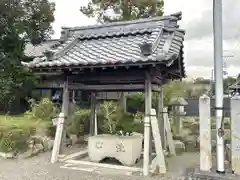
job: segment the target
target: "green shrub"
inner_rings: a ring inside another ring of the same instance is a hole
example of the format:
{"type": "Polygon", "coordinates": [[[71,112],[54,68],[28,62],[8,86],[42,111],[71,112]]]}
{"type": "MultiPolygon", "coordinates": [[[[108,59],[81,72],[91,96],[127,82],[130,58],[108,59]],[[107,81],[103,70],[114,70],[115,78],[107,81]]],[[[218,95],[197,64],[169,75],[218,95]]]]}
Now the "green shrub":
{"type": "Polygon", "coordinates": [[[70,115],[69,122],[70,122],[68,127],[67,129],[67,133],[68,135],[73,134],[78,136],[78,137],[84,134],[84,129],[86,125],[84,125],[90,121],[90,110],[88,109],[82,109],[77,111],[71,116],[70,115]]]}
{"type": "Polygon", "coordinates": [[[29,119],[29,117],[20,117],[14,118],[6,116],[3,118],[0,117],[0,152],[12,152],[16,153],[25,151],[28,147],[28,140],[31,135],[35,134],[36,130],[36,127],[40,124],[29,119]]]}
{"type": "Polygon", "coordinates": [[[101,127],[103,132],[106,133],[114,134],[121,130],[124,132],[143,132],[143,124],[141,119],[140,121],[141,115],[140,117],[138,113],[138,120],[136,120],[136,118],[135,114],[129,113],[124,113],[120,107],[119,108],[118,104],[111,101],[105,101],[104,103],[100,105],[100,110],[98,115],[98,119],[102,125],[101,127]]]}
{"type": "Polygon", "coordinates": [[[53,103],[49,98],[42,98],[40,102],[32,104],[32,112],[27,111],[25,114],[31,116],[33,120],[39,120],[45,122],[45,127],[42,127],[46,129],[46,135],[50,137],[55,137],[56,127],[54,127],[52,123],[52,119],[56,117],[60,112],[60,111],[53,103]]]}
{"type": "Polygon", "coordinates": [[[50,121],[55,117],[58,115],[59,111],[57,107],[55,106],[51,100],[47,98],[44,98],[38,103],[33,104],[32,109],[32,114],[33,118],[35,118],[39,120],[46,121],[50,121]]]}
{"type": "Polygon", "coordinates": [[[3,152],[15,152],[15,153],[19,152],[23,152],[27,150],[28,148],[28,138],[30,137],[30,133],[29,131],[25,131],[22,129],[16,129],[18,128],[8,131],[4,132],[1,138],[0,143],[0,151],[3,152]]]}
{"type": "Polygon", "coordinates": [[[145,106],[145,98],[144,93],[136,93],[132,94],[129,94],[127,97],[127,109],[131,112],[139,111],[144,112],[145,106]]]}

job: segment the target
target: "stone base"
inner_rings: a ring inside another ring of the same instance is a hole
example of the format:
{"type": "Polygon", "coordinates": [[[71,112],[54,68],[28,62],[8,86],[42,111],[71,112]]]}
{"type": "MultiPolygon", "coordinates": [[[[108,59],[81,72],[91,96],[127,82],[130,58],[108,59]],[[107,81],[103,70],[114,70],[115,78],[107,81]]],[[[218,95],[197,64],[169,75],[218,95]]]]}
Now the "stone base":
{"type": "Polygon", "coordinates": [[[88,152],[90,160],[94,162],[98,162],[106,158],[114,158],[116,159],[124,165],[130,166],[134,165],[139,158],[140,158],[142,150],[142,136],[125,136],[105,135],[99,135],[95,136],[89,137],[88,142],[88,152]]]}
{"type": "Polygon", "coordinates": [[[9,152],[11,153],[6,153],[0,152],[0,157],[4,159],[13,159],[15,157],[14,153],[9,152]]]}
{"type": "Polygon", "coordinates": [[[240,178],[240,177],[233,174],[229,171],[226,171],[226,173],[217,173],[216,170],[214,170],[211,172],[205,172],[198,170],[200,169],[196,169],[191,172],[189,172],[187,173],[185,178],[186,180],[191,179],[208,180],[239,180],[240,178]]]}

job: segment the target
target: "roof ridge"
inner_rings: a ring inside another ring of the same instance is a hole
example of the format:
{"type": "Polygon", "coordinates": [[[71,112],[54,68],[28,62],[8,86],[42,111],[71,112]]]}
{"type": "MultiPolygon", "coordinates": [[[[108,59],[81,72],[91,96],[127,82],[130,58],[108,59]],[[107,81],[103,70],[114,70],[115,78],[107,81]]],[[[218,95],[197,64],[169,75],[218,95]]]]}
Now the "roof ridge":
{"type": "Polygon", "coordinates": [[[156,51],[155,50],[157,49],[158,44],[160,40],[161,34],[162,34],[164,25],[162,26],[163,25],[158,25],[153,31],[149,39],[150,42],[151,40],[152,46],[152,53],[156,51]]]}
{"type": "Polygon", "coordinates": [[[71,41],[73,42],[71,42],[57,52],[48,60],[51,60],[59,58],[68,52],[71,48],[75,46],[79,40],[79,38],[75,38],[71,41]]]}
{"type": "Polygon", "coordinates": [[[94,29],[108,27],[126,25],[134,24],[145,23],[150,21],[154,21],[171,20],[177,20],[175,21],[181,20],[182,16],[182,12],[178,12],[173,14],[163,16],[159,16],[146,18],[143,18],[135,20],[122,21],[110,23],[93,25],[84,26],[72,27],[62,27],[62,30],[68,30],[72,31],[77,30],[83,30],[94,29]]]}

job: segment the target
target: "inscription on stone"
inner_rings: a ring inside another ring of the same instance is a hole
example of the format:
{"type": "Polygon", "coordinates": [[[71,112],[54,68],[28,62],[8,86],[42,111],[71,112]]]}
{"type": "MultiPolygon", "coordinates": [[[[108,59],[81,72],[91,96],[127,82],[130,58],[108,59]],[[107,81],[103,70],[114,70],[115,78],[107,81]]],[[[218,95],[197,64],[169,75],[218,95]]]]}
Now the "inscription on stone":
{"type": "Polygon", "coordinates": [[[120,143],[116,144],[116,152],[125,152],[125,149],[123,143],[120,143]]]}
{"type": "Polygon", "coordinates": [[[102,149],[103,147],[103,142],[97,142],[95,146],[97,149],[102,149]]]}

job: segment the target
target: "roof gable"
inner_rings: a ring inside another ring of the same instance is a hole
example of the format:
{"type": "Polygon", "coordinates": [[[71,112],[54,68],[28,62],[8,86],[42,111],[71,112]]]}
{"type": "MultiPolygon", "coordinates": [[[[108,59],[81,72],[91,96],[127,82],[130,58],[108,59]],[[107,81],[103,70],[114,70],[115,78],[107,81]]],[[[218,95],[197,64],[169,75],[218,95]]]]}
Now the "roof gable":
{"type": "Polygon", "coordinates": [[[63,28],[63,31],[61,39],[62,44],[56,48],[48,50],[48,56],[40,58],[35,58],[31,63],[25,63],[23,64],[31,68],[65,67],[80,66],[88,66],[112,64],[136,63],[151,62],[157,63],[162,62],[170,64],[178,58],[181,49],[183,45],[184,37],[184,31],[180,29],[177,24],[177,21],[181,19],[181,12],[170,16],[167,16],[143,19],[132,21],[111,23],[107,24],[83,27],[67,28],[63,28]],[[149,47],[151,51],[147,55],[143,53],[143,47],[149,47]]]}

